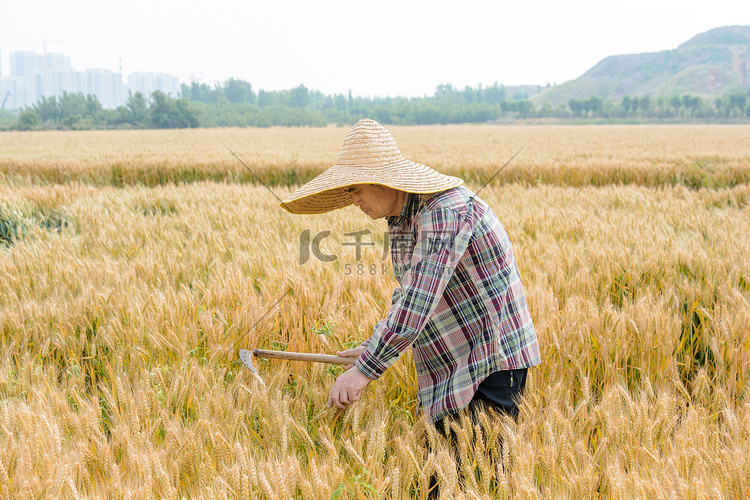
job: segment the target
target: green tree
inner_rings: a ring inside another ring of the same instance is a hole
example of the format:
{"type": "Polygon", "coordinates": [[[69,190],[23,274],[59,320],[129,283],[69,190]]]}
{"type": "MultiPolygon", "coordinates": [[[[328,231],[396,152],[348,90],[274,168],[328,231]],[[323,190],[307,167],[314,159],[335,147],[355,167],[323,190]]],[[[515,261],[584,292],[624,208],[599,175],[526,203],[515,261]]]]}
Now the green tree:
{"type": "Polygon", "coordinates": [[[0,130],[6,130],[16,125],[17,125],[17,119],[15,115],[6,110],[0,108],[0,130]]]}
{"type": "Polygon", "coordinates": [[[466,86],[463,93],[465,101],[465,102],[470,103],[474,102],[475,100],[475,93],[473,88],[469,86],[466,86]]]}
{"type": "Polygon", "coordinates": [[[42,122],[49,124],[60,124],[70,127],[74,127],[80,122],[86,120],[87,123],[92,123],[102,111],[102,106],[94,95],[85,95],[82,93],[69,93],[64,90],[61,97],[43,97],[41,101],[37,102],[32,108],[42,122]]]}
{"type": "Polygon", "coordinates": [[[584,101],[574,98],[569,100],[568,105],[569,108],[574,115],[580,117],[584,113],[585,107],[584,101]]]}
{"type": "Polygon", "coordinates": [[[692,101],[692,97],[690,94],[686,94],[682,96],[682,106],[687,109],[689,109],[692,101]]]}
{"type": "Polygon", "coordinates": [[[724,106],[724,100],[721,98],[716,98],[714,101],[714,107],[717,113],[720,113],[722,109],[724,106]]]}
{"type": "Polygon", "coordinates": [[[245,81],[231,78],[224,82],[223,89],[224,94],[227,100],[232,103],[242,103],[247,102],[253,104],[255,101],[255,96],[251,84],[245,81]]]}
{"type": "Polygon", "coordinates": [[[438,84],[436,88],[435,97],[443,96],[452,94],[454,91],[452,86],[453,85],[449,83],[447,84],[438,84]]]}
{"type": "Polygon", "coordinates": [[[145,124],[148,116],[148,104],[145,98],[141,92],[137,92],[133,95],[129,90],[129,95],[126,103],[126,107],[131,115],[131,124],[145,124]]]}
{"type": "Polygon", "coordinates": [[[683,107],[687,110],[690,110],[690,117],[694,117],[697,109],[702,105],[702,98],[699,96],[692,96],[689,94],[683,95],[682,100],[683,107]]]}
{"type": "Polygon", "coordinates": [[[650,111],[652,103],[651,98],[649,95],[645,95],[640,97],[639,102],[639,106],[641,110],[643,115],[647,115],[650,111]]]}
{"type": "Polygon", "coordinates": [[[665,98],[660,96],[659,98],[658,96],[656,103],[656,107],[658,111],[659,116],[664,116],[668,114],[667,105],[665,98]]]}
{"type": "Polygon", "coordinates": [[[333,105],[335,109],[340,111],[344,111],[348,110],[348,101],[346,97],[342,94],[336,94],[333,99],[333,105]]]}
{"type": "Polygon", "coordinates": [[[674,109],[676,115],[679,116],[680,112],[680,109],[682,105],[682,99],[678,96],[673,96],[670,100],[671,107],[674,109]]]}
{"type": "Polygon", "coordinates": [[[589,98],[588,103],[587,110],[590,111],[593,116],[600,116],[602,112],[603,106],[603,100],[597,96],[593,96],[589,98]]]}
{"type": "Polygon", "coordinates": [[[63,119],[62,112],[56,97],[55,96],[49,97],[43,96],[42,99],[31,107],[41,122],[54,123],[58,123],[63,119]]]}
{"type": "Polygon", "coordinates": [[[275,106],[289,106],[289,97],[290,93],[289,91],[283,92],[260,90],[258,96],[258,104],[260,108],[263,108],[275,106]]]}
{"type": "Polygon", "coordinates": [[[116,114],[111,123],[117,125],[126,124],[134,128],[144,128],[148,126],[148,104],[142,93],[138,92],[134,94],[129,91],[128,98],[125,106],[117,107],[116,114]]]}
{"type": "Polygon", "coordinates": [[[497,104],[504,100],[507,96],[507,92],[505,88],[499,85],[496,81],[492,86],[486,88],[484,91],[485,102],[497,104]]]}
{"type": "Polygon", "coordinates": [[[160,129],[175,128],[192,128],[198,126],[198,121],[194,113],[190,108],[187,99],[173,99],[162,92],[157,90],[153,92],[151,96],[152,102],[149,111],[149,123],[151,127],[160,129]]]}
{"type": "Polygon", "coordinates": [[[628,95],[622,97],[621,101],[621,105],[624,110],[625,116],[627,116],[630,110],[631,106],[631,100],[630,96],[626,96],[628,95]]]}
{"type": "Polygon", "coordinates": [[[739,93],[734,93],[729,96],[728,109],[728,114],[736,107],[739,111],[739,115],[744,117],[747,105],[748,97],[746,93],[743,92],[739,93]]]}
{"type": "Polygon", "coordinates": [[[35,130],[39,127],[40,123],[40,119],[34,110],[26,108],[19,116],[17,124],[17,129],[22,131],[35,130]]]}
{"type": "Polygon", "coordinates": [[[190,100],[191,101],[196,101],[208,103],[214,103],[217,101],[219,93],[219,89],[217,88],[212,89],[209,85],[199,83],[195,81],[192,81],[190,86],[183,84],[181,86],[181,96],[190,100]]]}
{"type": "Polygon", "coordinates": [[[303,84],[293,89],[291,89],[289,102],[292,107],[301,108],[306,108],[309,103],[309,91],[303,84]]]}
{"type": "Polygon", "coordinates": [[[416,124],[423,125],[435,124],[440,123],[440,114],[441,116],[440,108],[436,105],[428,102],[424,102],[417,107],[415,115],[416,124]]]}
{"type": "Polygon", "coordinates": [[[501,110],[503,114],[504,115],[508,115],[509,113],[513,113],[517,111],[517,106],[515,101],[503,100],[500,104],[501,110]]]}
{"type": "Polygon", "coordinates": [[[524,118],[531,117],[535,111],[535,107],[532,101],[528,100],[522,100],[517,103],[518,107],[518,113],[520,118],[524,118]]]}

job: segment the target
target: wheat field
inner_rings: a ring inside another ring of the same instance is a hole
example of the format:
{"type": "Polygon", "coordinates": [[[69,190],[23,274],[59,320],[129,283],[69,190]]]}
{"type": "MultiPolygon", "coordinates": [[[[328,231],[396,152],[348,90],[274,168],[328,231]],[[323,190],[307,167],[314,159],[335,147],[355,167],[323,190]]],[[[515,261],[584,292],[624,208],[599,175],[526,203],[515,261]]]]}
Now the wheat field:
{"type": "MultiPolygon", "coordinates": [[[[448,125],[427,127],[389,127],[405,156],[479,186],[515,153],[522,149],[514,164],[492,184],[518,183],[577,186],[620,183],[653,187],[679,185],[716,188],[750,183],[750,125],[533,126],[448,125]]],[[[152,186],[201,181],[256,183],[256,177],[241,166],[228,150],[234,152],[267,184],[284,186],[307,181],[334,162],[348,127],[303,128],[171,130],[47,132],[40,134],[21,132],[5,132],[0,141],[0,178],[12,183],[59,184],[69,182],[81,182],[91,185],[138,185],[152,186]]]]}
{"type": "Polygon", "coordinates": [[[750,127],[458,127],[395,128],[391,131],[407,157],[464,176],[474,190],[525,143],[523,153],[479,195],[493,207],[511,237],[540,342],[543,364],[531,370],[518,422],[491,413],[457,426],[459,469],[450,449],[418,410],[416,376],[408,353],[345,412],[326,408],[328,392],[341,367],[255,358],[264,386],[238,361],[238,348],[261,348],[330,353],[363,341],[386,312],[395,283],[384,248],[386,225],[349,208],[319,216],[291,216],[277,205],[295,186],[283,181],[311,177],[333,162],[347,128],[0,134],[0,498],[298,498],[424,498],[433,474],[444,498],[642,498],[729,499],[750,497],[750,127]],[[321,248],[334,262],[301,261],[300,235],[330,231],[321,248]],[[248,179],[223,142],[270,184],[270,190],[248,179]],[[359,261],[348,233],[369,230],[359,261]],[[203,168],[223,174],[200,175],[203,168]]]}

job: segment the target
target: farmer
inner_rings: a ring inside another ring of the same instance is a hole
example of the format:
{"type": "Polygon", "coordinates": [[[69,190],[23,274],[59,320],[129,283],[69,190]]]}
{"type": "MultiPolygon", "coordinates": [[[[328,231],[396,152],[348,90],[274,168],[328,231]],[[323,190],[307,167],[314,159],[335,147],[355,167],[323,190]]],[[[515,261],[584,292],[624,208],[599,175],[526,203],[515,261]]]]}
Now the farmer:
{"type": "Polygon", "coordinates": [[[515,402],[526,385],[527,368],[541,363],[539,347],[509,239],[502,225],[487,204],[462,185],[461,179],[440,174],[429,167],[405,160],[388,130],[375,121],[364,119],[358,122],[346,136],[335,165],[298,189],[281,204],[288,212],[299,214],[324,213],[354,204],[372,219],[386,218],[388,223],[391,257],[395,277],[401,286],[395,290],[387,317],[375,325],[372,336],[358,347],[337,353],[342,356],[357,356],[355,363],[339,376],[330,392],[328,404],[342,409],[357,400],[368,383],[379,378],[403,353],[412,348],[418,379],[421,408],[441,430],[444,419],[480,401],[514,417],[519,413],[515,402]]]}

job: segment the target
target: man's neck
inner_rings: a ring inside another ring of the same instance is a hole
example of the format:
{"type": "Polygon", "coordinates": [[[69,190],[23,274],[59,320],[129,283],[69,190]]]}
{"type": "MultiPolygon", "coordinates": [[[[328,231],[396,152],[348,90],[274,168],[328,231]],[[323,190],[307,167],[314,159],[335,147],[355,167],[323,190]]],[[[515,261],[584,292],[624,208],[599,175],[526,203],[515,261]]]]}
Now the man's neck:
{"type": "Polygon", "coordinates": [[[388,215],[392,216],[397,217],[401,215],[409,193],[402,191],[397,191],[397,198],[394,204],[394,211],[388,215]]]}

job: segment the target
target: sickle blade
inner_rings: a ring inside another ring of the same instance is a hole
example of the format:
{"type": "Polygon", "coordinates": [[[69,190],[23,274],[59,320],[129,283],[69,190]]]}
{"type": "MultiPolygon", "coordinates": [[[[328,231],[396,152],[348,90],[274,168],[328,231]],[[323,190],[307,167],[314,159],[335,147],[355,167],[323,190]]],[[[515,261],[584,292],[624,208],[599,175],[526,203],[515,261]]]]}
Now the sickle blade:
{"type": "Polygon", "coordinates": [[[239,357],[241,361],[254,375],[264,386],[264,382],[254,367],[252,363],[252,352],[244,349],[240,349],[239,353],[239,357]]]}

